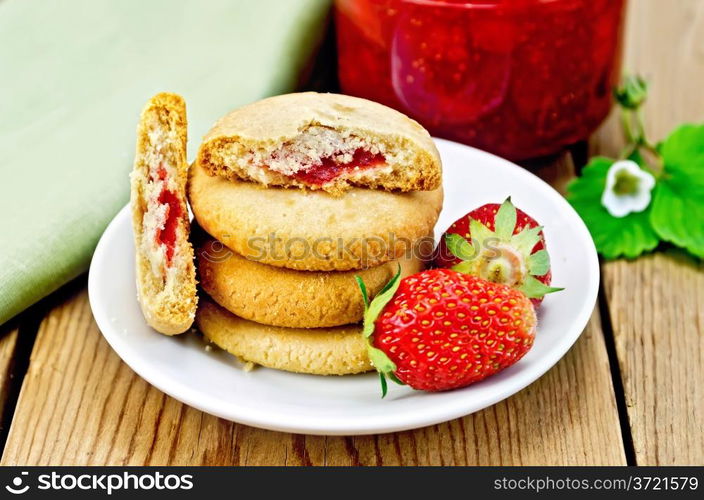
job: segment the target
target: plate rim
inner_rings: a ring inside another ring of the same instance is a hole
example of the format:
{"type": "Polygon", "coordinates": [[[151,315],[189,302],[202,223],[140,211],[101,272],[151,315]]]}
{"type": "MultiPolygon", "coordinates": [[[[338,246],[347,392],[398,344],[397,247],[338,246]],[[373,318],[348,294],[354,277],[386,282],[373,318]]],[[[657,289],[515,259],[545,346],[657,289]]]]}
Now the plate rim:
{"type": "Polygon", "coordinates": [[[382,418],[374,415],[368,419],[335,419],[310,415],[291,424],[291,418],[282,412],[275,413],[237,404],[231,401],[220,400],[196,390],[183,383],[171,380],[135,350],[125,338],[113,333],[109,319],[111,315],[104,304],[94,298],[100,285],[97,273],[109,242],[113,240],[113,234],[119,230],[123,218],[129,218],[130,207],[128,202],[115,216],[102,234],[91,260],[88,276],[89,303],[100,332],[117,355],[137,374],[159,390],[185,404],[212,415],[246,425],[283,432],[318,435],[356,435],[388,433],[424,427],[455,419],[481,410],[499,402],[519,392],[540,378],[565,355],[581,335],[588,323],[597,301],[600,279],[599,262],[595,246],[586,225],[563,196],[545,181],[526,169],[508,160],[472,147],[444,139],[434,138],[440,149],[450,148],[470,150],[473,154],[493,162],[500,162],[515,171],[516,175],[536,184],[536,188],[545,192],[574,217],[577,222],[572,228],[579,236],[580,244],[584,244],[588,256],[589,280],[585,288],[586,305],[571,322],[571,335],[562,336],[541,358],[541,362],[533,365],[519,377],[520,382],[500,386],[503,390],[493,391],[491,395],[480,400],[474,394],[472,398],[461,398],[461,392],[457,392],[458,397],[441,405],[427,408],[419,415],[410,415],[392,420],[386,415],[382,418]]]}

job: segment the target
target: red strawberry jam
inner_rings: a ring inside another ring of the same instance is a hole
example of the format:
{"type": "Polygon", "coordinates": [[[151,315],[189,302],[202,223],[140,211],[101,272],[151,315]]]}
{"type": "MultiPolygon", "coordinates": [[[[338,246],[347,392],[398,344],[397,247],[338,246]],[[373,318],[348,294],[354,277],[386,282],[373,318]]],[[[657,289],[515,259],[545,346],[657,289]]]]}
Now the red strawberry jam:
{"type": "MultiPolygon", "coordinates": [[[[167,265],[170,265],[174,254],[176,238],[176,232],[179,220],[183,214],[181,204],[176,194],[169,190],[164,182],[164,185],[157,200],[159,204],[166,205],[165,220],[163,229],[157,228],[155,236],[157,244],[163,244],[166,248],[166,255],[167,265]]],[[[167,179],[167,171],[161,164],[156,171],[156,175],[150,173],[150,180],[154,181],[157,179],[163,181],[167,179]]]]}
{"type": "Polygon", "coordinates": [[[305,170],[299,171],[291,176],[296,179],[309,185],[319,186],[333,180],[343,173],[350,171],[356,168],[363,169],[371,168],[385,164],[385,157],[379,153],[375,154],[360,148],[353,153],[352,161],[345,163],[339,163],[332,157],[321,158],[319,163],[305,170]]]}
{"type": "Polygon", "coordinates": [[[625,0],[336,0],[336,28],[338,40],[339,76],[344,93],[367,98],[393,107],[417,119],[435,135],[463,142],[512,159],[524,159],[557,152],[564,146],[586,138],[606,116],[611,106],[611,90],[619,77],[621,28],[625,0]]]}
{"type": "Polygon", "coordinates": [[[158,202],[166,206],[166,217],[163,229],[157,229],[156,234],[156,239],[158,243],[165,245],[166,249],[167,266],[171,263],[175,249],[176,233],[178,222],[183,213],[180,202],[176,194],[164,187],[159,195],[158,202]]]}

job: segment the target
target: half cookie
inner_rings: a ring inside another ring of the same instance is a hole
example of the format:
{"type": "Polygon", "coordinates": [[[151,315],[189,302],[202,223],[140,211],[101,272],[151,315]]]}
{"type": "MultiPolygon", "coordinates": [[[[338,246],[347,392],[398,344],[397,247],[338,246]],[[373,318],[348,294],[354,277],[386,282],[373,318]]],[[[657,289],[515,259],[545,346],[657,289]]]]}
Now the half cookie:
{"type": "Polygon", "coordinates": [[[136,273],[138,298],[147,323],[159,332],[170,335],[184,332],[193,324],[197,302],[193,249],[189,241],[189,221],[185,195],[188,166],[186,159],[187,124],[185,104],[182,98],[176,94],[162,93],[151,98],[142,112],[137,132],[137,145],[133,171],[131,175],[131,201],[136,258],[136,273]]]}
{"type": "MultiPolygon", "coordinates": [[[[328,327],[362,322],[365,305],[354,275],[359,275],[365,282],[370,297],[376,295],[393,276],[400,264],[403,277],[419,272],[425,267],[423,261],[418,255],[410,255],[401,259],[360,271],[332,272],[299,271],[275,267],[248,260],[233,252],[217,241],[210,239],[199,246],[197,251],[199,280],[203,289],[219,304],[240,317],[265,324],[285,327],[306,328],[328,327]]],[[[428,239],[428,251],[432,253],[432,240],[428,239]]]]}
{"type": "Polygon", "coordinates": [[[329,328],[303,329],[268,326],[242,319],[206,299],[202,299],[196,318],[197,326],[207,339],[246,362],[251,362],[271,368],[294,372],[321,375],[344,375],[364,372],[372,369],[367,354],[366,342],[362,336],[360,324],[329,328]]]}
{"type": "Polygon", "coordinates": [[[209,234],[242,256],[261,263],[298,270],[321,271],[361,269],[379,265],[402,256],[433,230],[442,206],[443,190],[392,193],[380,190],[352,188],[342,196],[334,196],[322,191],[283,189],[264,189],[258,184],[208,175],[200,165],[193,165],[190,170],[189,201],[198,224],[209,234]]]}
{"type": "Polygon", "coordinates": [[[238,109],[221,118],[203,139],[196,162],[212,175],[258,182],[268,186],[304,187],[338,193],[354,186],[402,192],[437,189],[441,182],[441,164],[438,152],[428,132],[416,122],[395,110],[368,100],[343,95],[309,92],[283,95],[262,100],[238,109]]]}

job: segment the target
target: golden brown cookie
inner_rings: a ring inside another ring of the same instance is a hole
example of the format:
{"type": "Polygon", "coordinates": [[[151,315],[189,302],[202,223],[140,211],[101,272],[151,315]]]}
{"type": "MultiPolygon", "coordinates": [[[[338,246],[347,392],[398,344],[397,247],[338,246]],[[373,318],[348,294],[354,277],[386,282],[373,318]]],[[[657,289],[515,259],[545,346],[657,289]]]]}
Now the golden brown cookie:
{"type": "MultiPolygon", "coordinates": [[[[198,262],[198,274],[201,287],[219,304],[231,312],[245,319],[268,325],[297,328],[313,328],[339,326],[362,321],[364,309],[363,299],[354,275],[358,275],[363,279],[371,298],[379,292],[401,266],[402,277],[419,272],[424,268],[424,262],[417,256],[412,256],[361,271],[324,272],[320,271],[299,271],[275,267],[245,259],[215,240],[210,239],[201,244],[196,251],[198,262]]],[[[429,246],[432,252],[432,242],[429,246]]]]}
{"type": "Polygon", "coordinates": [[[185,102],[176,94],[162,93],[151,98],[142,112],[137,131],[137,145],[133,171],[131,175],[131,201],[136,259],[136,274],[138,298],[147,323],[159,332],[170,335],[184,332],[193,324],[197,301],[193,250],[189,241],[189,220],[186,202],[186,187],[188,167],[186,159],[187,126],[185,102]]]}
{"type": "Polygon", "coordinates": [[[353,188],[341,196],[334,196],[322,191],[264,188],[257,184],[208,175],[198,164],[190,168],[189,198],[193,212],[200,226],[215,238],[239,254],[256,261],[274,266],[300,270],[339,271],[362,269],[379,265],[404,255],[421,238],[431,233],[439,214],[443,199],[442,188],[431,191],[419,191],[408,193],[394,193],[378,190],[353,188]]]}
{"type": "Polygon", "coordinates": [[[353,186],[404,192],[437,189],[441,183],[441,160],[430,135],[421,125],[396,110],[365,99],[335,94],[307,92],[276,96],[256,102],[233,111],[219,120],[203,139],[196,162],[212,175],[258,182],[266,186],[302,187],[339,193],[353,186]]]}
{"type": "Polygon", "coordinates": [[[204,297],[199,304],[195,323],[206,338],[220,347],[246,362],[251,362],[271,368],[293,372],[322,375],[342,375],[359,373],[371,370],[372,366],[368,360],[366,343],[362,336],[360,325],[351,325],[332,328],[303,329],[268,326],[245,320],[234,315],[204,297]]]}

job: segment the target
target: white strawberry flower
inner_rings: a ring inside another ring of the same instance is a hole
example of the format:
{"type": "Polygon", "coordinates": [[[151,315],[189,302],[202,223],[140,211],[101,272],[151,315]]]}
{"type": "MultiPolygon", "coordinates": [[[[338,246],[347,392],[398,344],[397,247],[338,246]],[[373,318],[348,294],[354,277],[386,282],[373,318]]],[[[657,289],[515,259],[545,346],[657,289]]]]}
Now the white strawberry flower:
{"type": "Polygon", "coordinates": [[[655,178],[649,173],[640,168],[638,164],[631,160],[622,160],[616,162],[609,168],[606,179],[606,186],[601,199],[602,204],[612,217],[621,218],[631,213],[644,211],[651,202],[651,192],[655,185],[655,178]]]}

